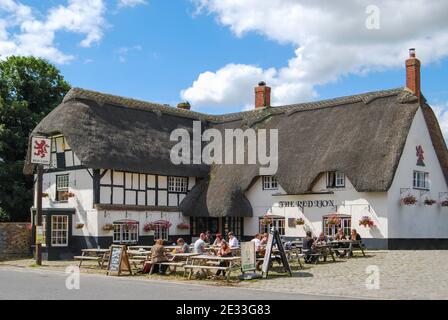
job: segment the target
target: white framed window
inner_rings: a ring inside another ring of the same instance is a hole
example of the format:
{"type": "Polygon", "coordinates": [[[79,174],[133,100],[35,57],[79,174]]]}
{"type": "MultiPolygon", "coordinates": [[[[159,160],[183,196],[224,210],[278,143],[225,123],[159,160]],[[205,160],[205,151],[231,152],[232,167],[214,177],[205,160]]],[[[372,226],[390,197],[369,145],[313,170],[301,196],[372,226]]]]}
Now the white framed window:
{"type": "Polygon", "coordinates": [[[168,176],[168,191],[171,192],[176,192],[185,193],[187,192],[188,184],[188,178],[186,177],[174,177],[170,176],[169,178],[168,176]]]}
{"type": "Polygon", "coordinates": [[[326,236],[333,237],[336,235],[338,229],[341,228],[343,229],[346,236],[350,236],[351,230],[351,217],[339,217],[340,219],[340,224],[338,225],[328,225],[327,223],[327,219],[328,221],[329,217],[324,217],[323,220],[323,227],[324,233],[326,236]]]}
{"type": "Polygon", "coordinates": [[[426,172],[418,171],[414,171],[413,174],[413,187],[417,189],[429,189],[429,174],[426,172]]]}
{"type": "Polygon", "coordinates": [[[66,215],[52,215],[51,218],[51,245],[54,246],[67,246],[68,244],[68,216],[66,215]]]}
{"type": "Polygon", "coordinates": [[[139,228],[139,224],[135,222],[130,223],[128,222],[114,222],[113,241],[115,243],[138,243],[139,228]]]}
{"type": "Polygon", "coordinates": [[[68,201],[69,179],[69,174],[65,174],[63,175],[57,175],[56,178],[56,201],[68,201]]]}
{"type": "Polygon", "coordinates": [[[167,241],[169,236],[169,228],[160,225],[156,225],[154,235],[154,239],[161,239],[167,241]]]}
{"type": "Polygon", "coordinates": [[[344,172],[336,171],[330,171],[332,172],[327,172],[327,187],[330,188],[340,188],[345,187],[345,174],[344,172]]]}
{"type": "Polygon", "coordinates": [[[273,227],[277,230],[278,230],[280,235],[285,235],[285,218],[271,218],[272,223],[268,224],[263,223],[263,218],[262,216],[259,220],[259,233],[269,233],[271,228],[273,227]]]}
{"type": "Polygon", "coordinates": [[[263,190],[278,190],[278,181],[276,177],[274,176],[263,176],[262,179],[263,190]]]}

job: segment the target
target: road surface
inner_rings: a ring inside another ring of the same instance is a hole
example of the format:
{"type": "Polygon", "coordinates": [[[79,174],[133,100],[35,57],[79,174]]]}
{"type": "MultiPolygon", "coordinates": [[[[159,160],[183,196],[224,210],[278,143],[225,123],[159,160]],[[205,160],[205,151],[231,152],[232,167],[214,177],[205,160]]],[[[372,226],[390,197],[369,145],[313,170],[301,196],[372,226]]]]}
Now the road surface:
{"type": "Polygon", "coordinates": [[[57,299],[66,300],[77,300],[81,299],[94,300],[125,300],[129,299],[136,300],[225,300],[269,300],[276,299],[283,300],[338,299],[337,297],[333,297],[292,293],[275,293],[267,291],[220,286],[211,286],[189,283],[121,277],[108,277],[103,275],[85,274],[80,274],[79,289],[67,289],[66,284],[67,274],[59,271],[42,270],[26,268],[0,267],[0,300],[10,299],[17,300],[42,299],[49,300],[57,299]]]}

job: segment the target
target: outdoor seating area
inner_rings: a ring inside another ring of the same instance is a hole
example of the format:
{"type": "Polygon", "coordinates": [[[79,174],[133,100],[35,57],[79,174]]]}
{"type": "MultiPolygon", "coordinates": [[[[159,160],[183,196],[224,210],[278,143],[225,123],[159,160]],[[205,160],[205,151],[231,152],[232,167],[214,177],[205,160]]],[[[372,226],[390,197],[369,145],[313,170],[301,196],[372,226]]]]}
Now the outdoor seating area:
{"type": "MultiPolygon", "coordinates": [[[[193,279],[222,279],[227,281],[243,273],[241,251],[241,246],[235,247],[229,247],[226,241],[221,238],[217,241],[206,243],[207,237],[203,234],[195,243],[187,244],[182,239],[178,240],[177,245],[163,245],[163,240],[157,240],[153,246],[141,245],[124,246],[132,274],[151,275],[156,274],[182,277],[189,280],[193,279]]],[[[316,238],[312,239],[312,244],[310,248],[307,238],[298,238],[292,241],[281,240],[282,249],[292,271],[300,271],[321,263],[332,263],[343,260],[347,261],[356,254],[361,257],[366,257],[365,247],[361,240],[339,239],[327,239],[323,241],[316,238]]],[[[96,249],[82,249],[82,256],[75,256],[74,260],[79,261],[79,267],[86,267],[103,269],[107,268],[109,262],[111,249],[103,248],[96,249]]],[[[256,267],[254,272],[261,270],[260,266],[264,263],[267,243],[267,234],[262,235],[258,234],[253,240],[256,253],[255,263],[256,267]]],[[[279,273],[286,269],[282,262],[281,252],[275,243],[270,252],[269,268],[274,269],[278,266],[282,268],[279,273]]]]}

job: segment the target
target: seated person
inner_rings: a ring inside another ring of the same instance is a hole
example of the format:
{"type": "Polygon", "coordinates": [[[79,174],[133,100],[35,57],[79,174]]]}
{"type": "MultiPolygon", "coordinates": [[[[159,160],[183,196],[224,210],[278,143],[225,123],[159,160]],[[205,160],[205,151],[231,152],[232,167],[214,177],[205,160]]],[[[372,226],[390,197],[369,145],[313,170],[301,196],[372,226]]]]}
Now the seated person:
{"type": "Polygon", "coordinates": [[[250,241],[255,243],[255,250],[257,254],[260,251],[261,247],[261,237],[259,233],[257,233],[253,239],[250,241]]]}
{"type": "MultiPolygon", "coordinates": [[[[338,228],[337,232],[334,238],[335,241],[346,240],[347,240],[347,238],[342,228],[338,228]]],[[[338,249],[338,248],[342,248],[346,247],[346,244],[342,243],[338,243],[334,245],[335,250],[334,251],[338,257],[341,257],[345,256],[346,252],[345,249],[342,254],[338,249]]]]}
{"type": "Polygon", "coordinates": [[[325,232],[321,232],[319,235],[319,237],[317,239],[317,243],[319,243],[324,244],[328,242],[328,237],[323,233],[325,232]]]}
{"type": "Polygon", "coordinates": [[[228,234],[229,241],[228,243],[231,249],[232,248],[237,248],[239,247],[239,243],[237,238],[234,236],[233,232],[230,231],[228,234]]]}
{"type": "MultiPolygon", "coordinates": [[[[362,239],[360,235],[358,234],[356,229],[352,229],[351,231],[350,240],[354,240],[359,241],[358,243],[354,243],[352,244],[352,248],[358,248],[362,245],[361,244],[362,239]]],[[[350,252],[350,256],[351,255],[354,253],[350,252]]]]}
{"type": "Polygon", "coordinates": [[[268,240],[268,233],[264,233],[261,240],[261,245],[263,245],[267,244],[268,240]]]}
{"type": "Polygon", "coordinates": [[[204,254],[206,253],[205,246],[206,245],[205,241],[206,235],[203,233],[201,233],[199,238],[194,244],[194,253],[204,254]]]}
{"type": "Polygon", "coordinates": [[[314,244],[314,238],[313,240],[311,231],[307,231],[306,233],[306,237],[303,240],[303,252],[305,255],[305,262],[308,263],[314,263],[317,257],[316,256],[312,256],[309,254],[317,253],[316,248],[314,244]]]}
{"type": "Polygon", "coordinates": [[[178,244],[179,248],[176,248],[176,253],[189,253],[190,251],[189,245],[186,243],[185,242],[183,238],[179,238],[177,241],[177,246],[178,244]]]}
{"type": "Polygon", "coordinates": [[[162,239],[158,239],[155,243],[151,250],[151,263],[154,264],[153,273],[157,273],[157,271],[160,275],[164,275],[168,266],[166,265],[161,265],[157,264],[157,263],[169,261],[167,257],[165,252],[165,248],[163,245],[163,241],[162,239]]]}
{"type": "Polygon", "coordinates": [[[211,232],[209,231],[210,230],[206,231],[206,236],[205,240],[204,240],[206,244],[211,245],[214,243],[214,239],[211,232]]]}
{"type": "MultiPolygon", "coordinates": [[[[221,245],[217,253],[218,256],[223,257],[231,257],[232,255],[232,253],[230,247],[225,240],[222,240],[221,245]]],[[[228,266],[228,262],[226,261],[220,261],[219,267],[226,267],[228,266]]],[[[222,271],[224,277],[226,275],[226,271],[218,270],[216,274],[216,276],[218,276],[222,273],[220,272],[222,271]]]]}
{"type": "Polygon", "coordinates": [[[214,242],[213,241],[213,246],[219,246],[221,245],[222,239],[223,238],[221,234],[219,232],[217,235],[216,233],[216,238],[214,242]]]}

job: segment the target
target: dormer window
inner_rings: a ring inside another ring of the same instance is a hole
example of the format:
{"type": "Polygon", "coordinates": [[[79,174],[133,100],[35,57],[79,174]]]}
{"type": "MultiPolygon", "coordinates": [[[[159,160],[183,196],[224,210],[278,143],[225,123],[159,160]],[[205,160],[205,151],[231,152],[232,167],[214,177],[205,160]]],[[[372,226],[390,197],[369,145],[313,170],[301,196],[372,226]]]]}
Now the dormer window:
{"type": "Polygon", "coordinates": [[[263,190],[278,190],[278,182],[276,177],[274,176],[263,176],[262,184],[263,186],[263,190]]]}
{"type": "Polygon", "coordinates": [[[336,171],[332,171],[327,173],[327,188],[341,188],[345,187],[345,174],[342,172],[336,171]]]}

